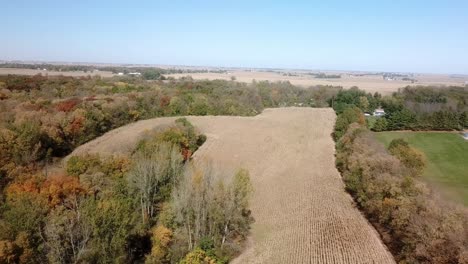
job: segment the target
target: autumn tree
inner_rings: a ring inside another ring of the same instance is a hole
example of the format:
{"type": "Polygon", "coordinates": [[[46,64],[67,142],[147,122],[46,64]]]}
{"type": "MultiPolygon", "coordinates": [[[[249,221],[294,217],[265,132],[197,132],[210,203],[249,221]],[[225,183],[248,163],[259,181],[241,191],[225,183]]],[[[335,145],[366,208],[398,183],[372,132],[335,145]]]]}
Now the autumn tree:
{"type": "Polygon", "coordinates": [[[343,136],[346,132],[351,123],[357,123],[362,125],[366,123],[365,122],[364,116],[362,112],[359,108],[355,107],[349,107],[351,108],[346,108],[342,113],[338,115],[336,121],[335,126],[335,130],[333,134],[335,140],[337,140],[343,136]]]}
{"type": "Polygon", "coordinates": [[[175,190],[173,198],[174,210],[177,224],[186,236],[184,239],[188,242],[187,250],[191,251],[206,237],[211,238],[218,249],[223,248],[227,242],[239,238],[243,238],[247,233],[252,220],[248,206],[248,202],[252,189],[249,176],[247,171],[241,170],[233,176],[227,175],[213,169],[212,165],[208,164],[192,164],[188,166],[186,173],[179,186],[175,190]]]}
{"type": "Polygon", "coordinates": [[[134,164],[128,175],[128,181],[130,186],[134,189],[140,204],[142,223],[146,222],[155,215],[158,202],[162,202],[170,194],[170,190],[176,185],[179,179],[181,170],[182,158],[178,148],[170,143],[161,143],[150,153],[147,151],[137,153],[134,164]]]}
{"type": "Polygon", "coordinates": [[[408,142],[403,139],[399,138],[400,139],[395,139],[390,142],[388,149],[391,154],[395,156],[409,169],[410,169],[413,175],[421,175],[424,169],[425,165],[425,158],[423,153],[414,148],[410,146],[408,142]]]}
{"type": "Polygon", "coordinates": [[[173,231],[166,227],[162,225],[157,225],[151,229],[151,234],[152,246],[150,255],[146,259],[146,263],[170,263],[170,246],[172,241],[173,235],[173,231]]]}
{"type": "Polygon", "coordinates": [[[74,209],[68,209],[63,206],[59,206],[56,208],[48,215],[45,228],[46,244],[48,248],[48,259],[53,263],[79,263],[87,250],[88,244],[91,238],[92,231],[90,223],[88,221],[82,213],[82,203],[80,200],[74,209]]]}

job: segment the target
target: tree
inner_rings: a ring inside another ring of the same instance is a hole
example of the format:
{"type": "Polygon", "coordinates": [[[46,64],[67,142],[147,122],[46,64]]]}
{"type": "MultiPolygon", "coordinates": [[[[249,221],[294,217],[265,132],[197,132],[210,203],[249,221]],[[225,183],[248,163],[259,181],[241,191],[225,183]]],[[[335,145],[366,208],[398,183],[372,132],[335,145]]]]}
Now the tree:
{"type": "Polygon", "coordinates": [[[388,122],[388,128],[392,130],[409,129],[413,128],[416,121],[416,115],[412,112],[409,110],[405,108],[401,110],[389,113],[387,118],[386,116],[386,118],[388,122]]]}
{"type": "Polygon", "coordinates": [[[252,220],[248,206],[249,197],[252,192],[249,175],[246,170],[241,170],[233,176],[223,175],[213,169],[209,163],[203,164],[190,164],[187,168],[186,173],[179,186],[175,189],[173,197],[173,207],[175,215],[175,220],[180,229],[180,233],[185,235],[184,239],[187,241],[187,251],[191,251],[202,242],[204,238],[212,238],[214,244],[217,249],[226,249],[227,252],[236,250],[232,248],[226,248],[227,242],[231,242],[237,239],[243,240],[247,234],[252,220]]]}
{"type": "Polygon", "coordinates": [[[351,107],[346,109],[342,113],[337,116],[337,119],[335,125],[335,130],[333,135],[335,140],[337,140],[343,136],[346,132],[350,124],[355,123],[355,122],[359,124],[364,125],[365,123],[365,119],[363,114],[359,108],[355,107],[351,107]]]}
{"type": "Polygon", "coordinates": [[[460,127],[464,128],[468,128],[468,112],[466,111],[465,111],[460,114],[459,119],[460,127]]]}
{"type": "Polygon", "coordinates": [[[138,153],[135,157],[135,162],[127,177],[129,184],[135,191],[138,197],[140,203],[142,223],[145,223],[155,215],[157,203],[162,202],[170,193],[171,188],[177,184],[180,173],[180,165],[182,161],[178,148],[171,144],[164,142],[156,146],[153,152],[146,151],[138,153]]]}
{"type": "Polygon", "coordinates": [[[91,238],[92,229],[90,224],[82,213],[82,202],[80,201],[77,208],[74,208],[70,210],[62,206],[60,206],[55,209],[48,215],[45,230],[46,240],[46,244],[49,249],[48,254],[49,260],[53,263],[77,263],[81,261],[87,250],[88,244],[91,238]]]}
{"type": "Polygon", "coordinates": [[[173,232],[169,229],[162,225],[157,225],[151,229],[151,233],[152,247],[150,256],[148,256],[146,262],[155,263],[168,263],[170,260],[169,255],[171,240],[172,242],[173,232]]]}
{"type": "Polygon", "coordinates": [[[216,259],[213,258],[207,255],[205,251],[199,248],[197,248],[192,251],[188,253],[184,259],[179,263],[182,264],[215,264],[217,263],[216,259]]]}
{"type": "Polygon", "coordinates": [[[361,111],[367,112],[369,109],[369,102],[367,98],[368,97],[362,96],[360,96],[359,99],[359,108],[363,110],[361,111]]]}
{"type": "Polygon", "coordinates": [[[138,227],[138,215],[135,214],[135,205],[130,197],[121,197],[117,196],[101,200],[88,199],[83,202],[81,213],[91,226],[91,238],[88,243],[90,251],[83,256],[83,262],[88,263],[129,263],[129,253],[126,247],[129,239],[135,232],[141,232],[138,227]]]}
{"type": "Polygon", "coordinates": [[[144,71],[142,75],[144,79],[149,80],[157,80],[161,77],[161,73],[158,70],[154,69],[148,69],[144,71]]]}
{"type": "Polygon", "coordinates": [[[16,164],[22,165],[34,162],[43,157],[45,153],[43,147],[43,135],[40,130],[40,125],[36,122],[26,122],[14,127],[15,132],[18,133],[13,146],[12,153],[16,164]]]}
{"type": "Polygon", "coordinates": [[[19,247],[13,242],[9,241],[0,241],[0,263],[10,264],[17,263],[18,263],[20,251],[19,247]]]}
{"type": "Polygon", "coordinates": [[[387,118],[382,117],[377,119],[373,127],[372,128],[373,131],[379,132],[387,130],[388,123],[386,119],[387,118]]]}
{"type": "Polygon", "coordinates": [[[406,167],[412,171],[413,175],[421,175],[425,167],[425,159],[423,153],[411,147],[408,142],[403,139],[399,138],[391,141],[388,149],[390,153],[398,158],[406,167]]]}

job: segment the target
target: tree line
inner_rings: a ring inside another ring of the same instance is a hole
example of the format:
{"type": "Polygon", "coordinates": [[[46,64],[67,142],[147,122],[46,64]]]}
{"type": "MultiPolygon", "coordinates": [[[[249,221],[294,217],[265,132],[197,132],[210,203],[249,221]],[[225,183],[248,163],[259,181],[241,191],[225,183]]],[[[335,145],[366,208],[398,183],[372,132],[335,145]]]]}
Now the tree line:
{"type": "MultiPolygon", "coordinates": [[[[364,105],[352,95],[357,104],[350,104],[345,108],[338,107],[336,124],[333,136],[336,141],[336,165],[342,176],[347,190],[353,197],[357,205],[364,213],[380,234],[383,240],[399,263],[468,263],[468,211],[463,207],[441,199],[437,192],[429,188],[419,179],[426,165],[424,154],[413,148],[403,139],[396,139],[392,141],[387,149],[375,139],[374,135],[367,127],[363,112],[364,105]]],[[[359,91],[351,91],[353,95],[358,95],[359,91]]]]}
{"type": "Polygon", "coordinates": [[[178,74],[201,73],[213,72],[214,73],[225,73],[228,71],[222,70],[192,69],[163,68],[155,67],[127,66],[110,66],[88,65],[66,65],[42,63],[38,64],[9,63],[0,63],[0,68],[7,68],[30,69],[38,69],[42,70],[45,69],[49,71],[82,71],[86,73],[91,73],[97,71],[107,71],[111,72],[115,74],[120,73],[126,74],[136,72],[140,73],[142,78],[148,80],[165,80],[164,74],[178,74]]]}
{"type": "Polygon", "coordinates": [[[378,93],[370,94],[355,87],[348,90],[340,90],[337,95],[331,99],[330,104],[337,113],[342,113],[346,108],[354,106],[360,109],[362,112],[371,114],[376,108],[381,107],[385,110],[385,116],[378,118],[375,123],[371,128],[374,131],[411,130],[462,130],[468,127],[468,87],[406,87],[394,93],[390,96],[382,96],[378,93]]]}

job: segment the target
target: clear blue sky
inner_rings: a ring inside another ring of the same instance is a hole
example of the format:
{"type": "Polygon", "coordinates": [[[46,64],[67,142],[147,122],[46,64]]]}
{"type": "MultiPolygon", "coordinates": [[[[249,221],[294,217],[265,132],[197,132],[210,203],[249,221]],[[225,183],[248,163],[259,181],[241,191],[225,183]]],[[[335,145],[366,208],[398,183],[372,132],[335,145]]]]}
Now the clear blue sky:
{"type": "Polygon", "coordinates": [[[98,1],[79,0],[75,1],[41,1],[0,0],[1,19],[0,60],[31,60],[192,65],[326,69],[427,72],[442,73],[468,73],[468,1],[433,0],[380,1],[376,0],[360,1],[224,1],[98,1]]]}

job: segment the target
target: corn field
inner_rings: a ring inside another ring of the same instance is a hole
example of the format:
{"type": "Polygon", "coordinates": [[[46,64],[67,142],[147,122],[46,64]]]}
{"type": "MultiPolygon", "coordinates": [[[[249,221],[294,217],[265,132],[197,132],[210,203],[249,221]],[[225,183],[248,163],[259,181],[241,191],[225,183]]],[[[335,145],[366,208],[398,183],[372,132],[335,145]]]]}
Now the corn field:
{"type": "MultiPolygon", "coordinates": [[[[334,143],[331,137],[335,120],[335,114],[332,109],[304,108],[280,108],[266,110],[256,117],[187,117],[190,121],[207,136],[208,140],[195,154],[194,159],[210,159],[224,170],[235,170],[240,167],[247,169],[250,173],[254,191],[251,203],[252,214],[255,219],[245,250],[232,263],[394,263],[393,257],[381,241],[378,234],[355,206],[350,196],[346,193],[340,174],[335,168],[334,143]]],[[[161,118],[142,121],[120,128],[84,145],[75,151],[79,153],[92,152],[124,153],[131,150],[132,146],[146,131],[171,122],[173,118],[161,118]]]]}

